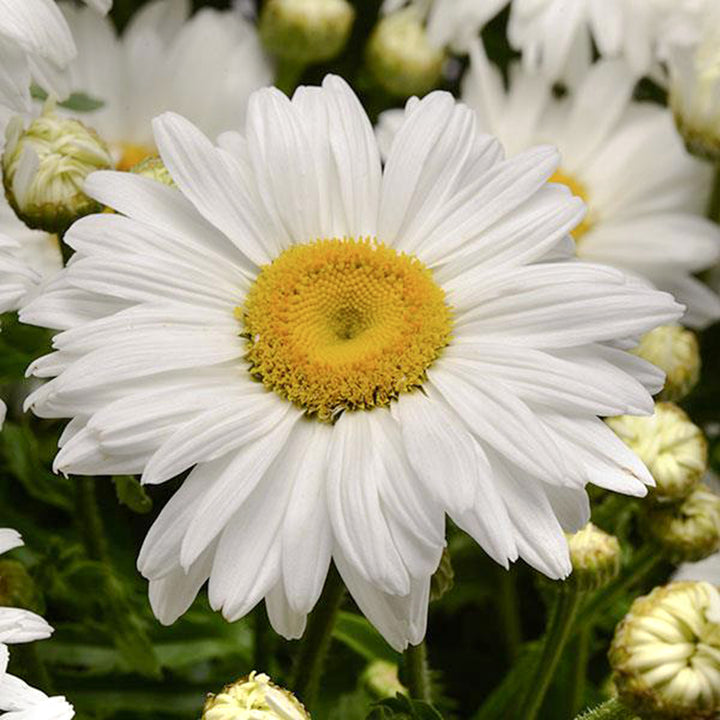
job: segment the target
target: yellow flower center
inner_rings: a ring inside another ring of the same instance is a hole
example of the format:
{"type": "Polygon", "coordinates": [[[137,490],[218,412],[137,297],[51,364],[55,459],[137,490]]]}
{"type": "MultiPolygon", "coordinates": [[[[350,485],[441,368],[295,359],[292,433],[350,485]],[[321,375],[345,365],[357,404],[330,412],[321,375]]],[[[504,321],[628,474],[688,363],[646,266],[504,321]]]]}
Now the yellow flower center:
{"type": "Polygon", "coordinates": [[[116,170],[121,171],[128,171],[150,155],[157,154],[154,148],[138,144],[128,143],[121,143],[119,147],[120,153],[120,158],[116,164],[116,170]]]}
{"type": "Polygon", "coordinates": [[[288,248],[269,265],[263,267],[238,314],[249,342],[247,357],[252,374],[275,392],[326,422],[345,409],[369,409],[388,404],[402,393],[421,386],[427,369],[449,342],[452,321],[443,290],[435,283],[429,270],[420,261],[369,239],[327,239],[288,248]]]}
{"type": "MultiPolygon", "coordinates": [[[[564,173],[562,170],[558,170],[550,177],[549,182],[566,185],[574,195],[580,197],[589,208],[588,194],[585,185],[572,175],[564,173]]],[[[588,209],[588,212],[583,220],[575,229],[571,231],[571,235],[577,244],[583,235],[591,228],[593,223],[588,209]]]]}

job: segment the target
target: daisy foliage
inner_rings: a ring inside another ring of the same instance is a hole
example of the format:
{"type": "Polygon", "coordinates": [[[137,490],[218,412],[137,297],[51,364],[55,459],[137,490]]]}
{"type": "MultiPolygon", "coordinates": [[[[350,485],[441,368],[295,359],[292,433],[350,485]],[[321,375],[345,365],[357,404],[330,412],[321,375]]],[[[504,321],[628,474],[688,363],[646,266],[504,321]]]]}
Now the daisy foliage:
{"type": "Polygon", "coordinates": [[[646,331],[679,318],[683,309],[670,297],[611,267],[576,260],[570,234],[585,215],[584,205],[564,186],[549,182],[561,162],[554,147],[538,146],[506,159],[499,141],[481,131],[474,111],[440,91],[408,108],[383,167],[371,124],[348,84],[329,75],[320,87],[300,87],[291,99],[271,88],[251,96],[244,130],[222,134],[216,146],[185,118],[169,112],[154,121],[155,142],[177,188],[129,174],[100,172],[89,177],[86,192],[117,211],[77,221],[65,238],[76,254],[65,270],[21,312],[23,321],[55,329],[54,352],[31,365],[33,376],[50,379],[29,397],[26,406],[44,418],[70,418],[54,466],[62,473],[99,474],[137,473],[148,486],[188,473],[149,531],[138,559],[157,618],[169,624],[185,612],[206,580],[211,606],[235,621],[264,599],[274,629],[287,638],[299,637],[333,561],[356,603],[395,649],[420,642],[425,634],[429,586],[445,544],[446,515],[504,567],[520,558],[554,579],[572,571],[564,531],[578,531],[590,517],[586,483],[641,497],[653,480],[643,465],[601,420],[602,416],[651,413],[663,373],[624,350],[646,331]]]}

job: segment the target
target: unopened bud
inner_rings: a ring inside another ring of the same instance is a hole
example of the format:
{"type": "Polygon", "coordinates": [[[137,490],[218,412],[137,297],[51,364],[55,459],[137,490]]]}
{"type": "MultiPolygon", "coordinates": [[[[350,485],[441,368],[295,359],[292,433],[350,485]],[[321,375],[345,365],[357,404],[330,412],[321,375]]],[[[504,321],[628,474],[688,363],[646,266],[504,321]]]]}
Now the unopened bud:
{"type": "Polygon", "coordinates": [[[345,46],[351,30],[355,15],[354,7],[345,0],[267,0],[263,5],[259,26],[262,40],[269,52],[285,60],[305,64],[324,62],[337,56],[345,46]]]}
{"type": "Polygon", "coordinates": [[[598,589],[606,585],[618,575],[620,569],[621,551],[619,542],[617,538],[601,530],[589,522],[585,527],[578,532],[568,536],[568,543],[573,571],[566,582],[574,584],[579,590],[593,590],[598,589]]]}
{"type": "Polygon", "coordinates": [[[153,155],[146,158],[131,168],[130,172],[149,178],[171,187],[176,187],[175,183],[166,167],[160,157],[153,155]]]}
{"type": "Polygon", "coordinates": [[[655,413],[649,417],[624,416],[608,419],[608,424],[619,436],[646,464],[656,483],[653,498],[661,502],[669,501],[676,502],[687,496],[694,488],[707,469],[707,442],[702,432],[678,406],[667,402],[660,402],[655,405],[655,413]]]}
{"type": "Polygon", "coordinates": [[[421,16],[414,7],[410,6],[386,16],[379,21],[372,33],[366,51],[367,63],[376,80],[388,93],[401,97],[408,97],[414,95],[422,96],[437,86],[440,82],[445,56],[444,50],[431,44],[421,16]]]}
{"type": "Polygon", "coordinates": [[[651,540],[655,542],[670,561],[676,564],[684,562],[697,562],[720,550],[720,497],[705,485],[700,484],[679,504],[650,506],[643,522],[645,532],[651,540]]]}
{"type": "Polygon", "coordinates": [[[720,594],[717,588],[705,582],[677,582],[653,590],[649,595],[635,600],[628,614],[616,629],[609,656],[620,700],[641,717],[659,720],[678,720],[684,718],[699,720],[715,720],[720,712],[720,671],[717,666],[720,655],[720,594]]]}
{"type": "Polygon", "coordinates": [[[15,213],[28,227],[52,233],[62,233],[79,217],[102,210],[102,206],[83,192],[85,177],[97,170],[114,168],[110,150],[97,134],[77,120],[57,115],[49,103],[42,114],[25,129],[23,119],[17,115],[9,122],[6,131],[6,144],[2,160],[3,178],[6,196],[15,213]]]}
{"type": "Polygon", "coordinates": [[[406,693],[407,689],[402,684],[399,679],[398,673],[399,669],[397,664],[384,660],[375,660],[368,665],[363,675],[363,679],[364,683],[372,695],[380,699],[388,697],[394,697],[399,693],[406,693]]]}
{"type": "Polygon", "coordinates": [[[698,342],[693,332],[677,325],[667,325],[658,327],[643,336],[640,343],[633,352],[662,370],[667,374],[664,388],[658,396],[658,400],[676,401],[681,400],[690,393],[699,380],[701,363],[698,342]]]}
{"type": "Polygon", "coordinates": [[[310,715],[292,693],[273,684],[267,675],[253,672],[247,676],[226,687],[218,695],[208,695],[201,720],[310,720],[310,715]]]}

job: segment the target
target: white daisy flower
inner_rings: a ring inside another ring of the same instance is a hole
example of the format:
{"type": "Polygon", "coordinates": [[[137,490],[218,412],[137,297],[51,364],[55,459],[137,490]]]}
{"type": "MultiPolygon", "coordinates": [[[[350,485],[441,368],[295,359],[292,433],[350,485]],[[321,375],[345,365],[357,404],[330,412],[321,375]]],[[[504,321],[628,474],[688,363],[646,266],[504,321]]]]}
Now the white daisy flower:
{"type": "MultiPolygon", "coordinates": [[[[31,111],[30,87],[32,78],[61,98],[68,93],[61,70],[76,56],[76,49],[70,30],[54,0],[0,0],[0,109],[22,112],[31,111]]],[[[85,0],[96,10],[107,12],[112,4],[112,0],[85,0]]]]}
{"type": "Polygon", "coordinates": [[[190,18],[190,0],[154,0],[136,12],[122,36],[118,37],[111,21],[89,10],[67,5],[61,6],[78,45],[78,57],[69,67],[72,91],[83,92],[104,103],[100,109],[83,114],[82,120],[97,131],[113,150],[119,169],[129,169],[155,151],[151,119],[167,109],[179,112],[190,119],[211,137],[242,124],[249,96],[255,90],[272,82],[274,71],[262,48],[254,24],[235,11],[221,12],[207,7],[190,18]]]}
{"type": "Polygon", "coordinates": [[[588,521],[587,482],[641,496],[652,481],[645,467],[597,416],[652,412],[651,391],[662,387],[662,373],[616,345],[680,315],[671,297],[640,284],[611,268],[574,261],[568,234],[584,214],[583,204],[563,186],[547,184],[560,159],[552,147],[538,147],[507,161],[497,140],[478,131],[474,113],[445,93],[432,93],[408,112],[383,171],[371,125],[356,97],[340,78],[327,77],[322,88],[301,87],[290,100],[276,89],[260,90],[250,100],[245,134],[226,133],[215,147],[190,121],[169,113],[154,121],[156,143],[178,190],[130,173],[99,172],[88,178],[87,192],[122,213],[90,216],[73,225],[66,238],[77,254],[44,295],[23,309],[22,320],[63,330],[55,339],[56,352],[33,363],[31,373],[51,379],[26,404],[42,417],[71,417],[54,466],[63,473],[142,473],[146,485],[192,470],[147,535],[139,560],[155,613],[166,624],[184,612],[208,577],[210,603],[232,621],[265,599],[272,624],[285,637],[298,637],[323,585],[332,558],[357,604],[396,649],[424,636],[430,580],[442,554],[446,513],[504,567],[519,557],[555,579],[572,570],[563,529],[576,531],[588,521]]]}
{"type": "MultiPolygon", "coordinates": [[[[713,266],[720,258],[720,228],[703,217],[710,193],[712,168],[688,154],[675,129],[670,111],[653,104],[632,101],[633,76],[621,61],[602,61],[592,67],[575,93],[562,100],[555,99],[551,89],[534,76],[514,67],[508,91],[477,45],[472,48],[472,65],[463,85],[463,98],[476,112],[482,128],[499,137],[511,155],[545,141],[559,147],[563,163],[552,181],[563,183],[586,202],[589,214],[573,232],[579,259],[612,265],[639,276],[670,292],[689,309],[682,322],[700,328],[720,318],[720,299],[705,285],[694,278],[692,274],[713,266]]],[[[395,131],[402,119],[402,111],[391,111],[381,119],[379,136],[381,147],[388,152],[395,131]]]]}
{"type": "MultiPolygon", "coordinates": [[[[8,720],[22,720],[29,718],[36,720],[68,720],[74,716],[74,709],[63,696],[49,697],[41,691],[27,685],[24,681],[7,673],[9,657],[8,644],[29,642],[48,638],[54,629],[42,618],[33,612],[19,608],[0,606],[0,711],[4,711],[2,717],[8,720]]],[[[0,528],[0,555],[23,544],[20,534],[10,528],[0,528]]]]}
{"type": "Polygon", "coordinates": [[[562,78],[572,71],[572,66],[580,58],[589,56],[592,41],[602,57],[623,57],[636,77],[647,74],[657,69],[659,60],[665,59],[668,45],[672,41],[689,42],[699,30],[698,16],[708,0],[512,0],[508,36],[511,45],[523,51],[523,60],[528,68],[535,70],[539,69],[550,79],[562,78]]]}

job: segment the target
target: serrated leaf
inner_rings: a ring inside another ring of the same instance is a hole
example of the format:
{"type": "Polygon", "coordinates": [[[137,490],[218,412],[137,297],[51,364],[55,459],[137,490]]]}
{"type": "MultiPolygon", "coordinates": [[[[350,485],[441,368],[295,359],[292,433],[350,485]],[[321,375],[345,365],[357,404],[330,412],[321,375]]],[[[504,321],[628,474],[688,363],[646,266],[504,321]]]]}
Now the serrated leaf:
{"type": "Polygon", "coordinates": [[[152,500],[147,494],[145,490],[137,479],[133,476],[115,476],[113,479],[118,500],[122,504],[128,507],[135,512],[141,514],[147,514],[152,508],[152,500]]]}
{"type": "Polygon", "coordinates": [[[370,661],[381,659],[397,664],[402,656],[391,648],[373,626],[362,616],[348,612],[340,612],[333,633],[334,638],[342,642],[363,657],[370,661]]]}

